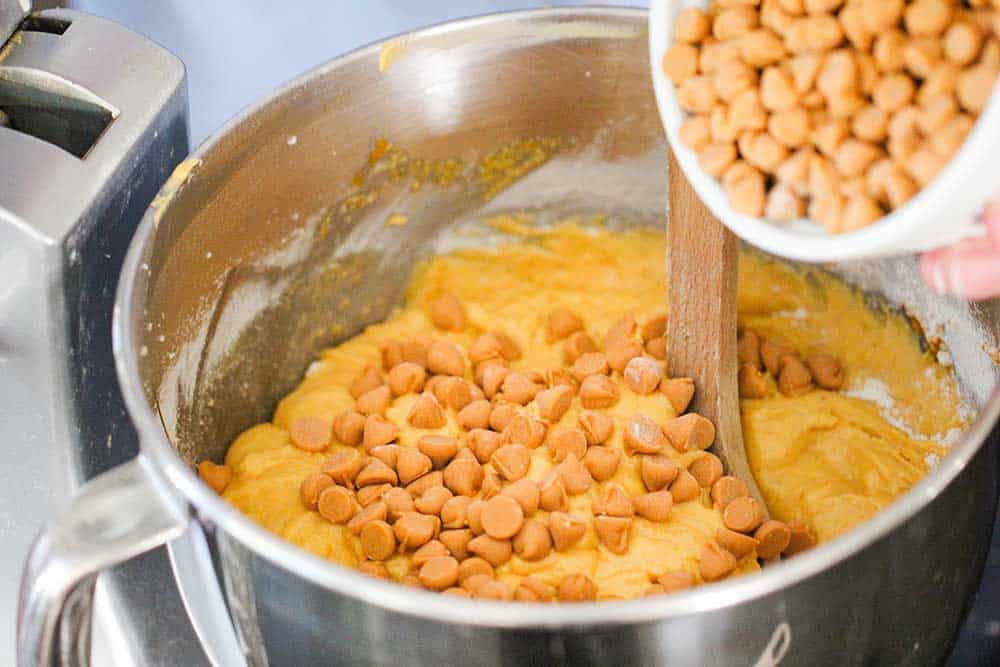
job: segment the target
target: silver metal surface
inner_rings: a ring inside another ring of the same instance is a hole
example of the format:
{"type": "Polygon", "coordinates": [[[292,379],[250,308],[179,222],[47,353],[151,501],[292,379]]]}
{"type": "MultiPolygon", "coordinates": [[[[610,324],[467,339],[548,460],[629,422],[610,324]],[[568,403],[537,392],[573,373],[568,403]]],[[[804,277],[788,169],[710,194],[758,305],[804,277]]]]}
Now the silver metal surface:
{"type": "Polygon", "coordinates": [[[0,46],[2,46],[13,33],[26,15],[30,12],[31,6],[30,0],[0,0],[0,46]]]}
{"type": "MultiPolygon", "coordinates": [[[[151,199],[186,149],[186,101],[183,66],[163,49],[115,24],[78,13],[59,10],[32,15],[8,43],[0,59],[0,105],[30,103],[40,116],[72,120],[81,100],[99,100],[117,112],[82,158],[13,124],[0,127],[0,261],[3,280],[0,297],[0,437],[7,445],[7,461],[0,475],[5,501],[0,508],[1,561],[5,571],[20,570],[39,527],[68,504],[71,489],[98,471],[126,461],[137,452],[137,438],[126,415],[113,370],[110,335],[114,290],[131,234],[151,199]],[[38,96],[39,85],[53,84],[48,96],[38,96]]],[[[13,665],[17,579],[0,577],[0,622],[7,631],[0,643],[0,663],[13,665]]],[[[91,586],[79,586],[68,600],[74,623],[88,624],[91,586]]],[[[114,633],[127,636],[133,621],[112,607],[114,633]]],[[[61,139],[75,135],[71,122],[61,139]]],[[[114,579],[104,580],[105,589],[114,588],[114,579]]],[[[156,585],[174,588],[169,580],[156,585]]]]}
{"type": "MultiPolygon", "coordinates": [[[[465,237],[451,232],[497,212],[533,210],[545,216],[608,214],[613,224],[661,225],[666,196],[663,137],[649,87],[643,11],[594,9],[513,13],[438,26],[351,53],[302,77],[234,120],[198,152],[167,185],[141,225],[124,268],[115,321],[115,354],[123,393],[146,455],[204,525],[219,573],[213,577],[203,558],[173,560],[190,598],[196,587],[222,586],[249,664],[586,663],[729,665],[784,658],[782,664],[929,664],[947,654],[982,567],[997,495],[997,441],[990,434],[1000,409],[1000,399],[991,395],[997,374],[988,355],[1000,326],[995,307],[977,308],[931,295],[921,288],[913,261],[830,267],[865,289],[905,305],[951,348],[957,375],[980,418],[937,468],[900,500],[857,529],[830,543],[760,573],[678,594],[624,602],[551,606],[455,600],[375,580],[300,551],[240,514],[199,481],[190,466],[203,457],[219,458],[235,433],[269,416],[278,397],[290,389],[318,348],[381,318],[396,303],[414,262],[465,237]],[[394,167],[363,169],[376,137],[385,136],[401,149],[394,167]],[[423,177],[447,159],[460,159],[465,176],[452,181],[423,177]],[[490,166],[498,156],[523,167],[519,179],[492,180],[490,166]],[[393,211],[409,215],[408,225],[389,228],[384,221],[393,211]]],[[[199,627],[226,629],[217,612],[198,603],[188,607],[199,627]]]]}
{"type": "Polygon", "coordinates": [[[57,664],[72,665],[89,664],[89,620],[95,573],[150,550],[182,535],[189,521],[186,505],[173,494],[163,490],[156,469],[140,456],[88,482],[75,496],[73,503],[52,529],[45,532],[33,546],[26,568],[19,603],[18,632],[18,664],[27,666],[57,664]]]}

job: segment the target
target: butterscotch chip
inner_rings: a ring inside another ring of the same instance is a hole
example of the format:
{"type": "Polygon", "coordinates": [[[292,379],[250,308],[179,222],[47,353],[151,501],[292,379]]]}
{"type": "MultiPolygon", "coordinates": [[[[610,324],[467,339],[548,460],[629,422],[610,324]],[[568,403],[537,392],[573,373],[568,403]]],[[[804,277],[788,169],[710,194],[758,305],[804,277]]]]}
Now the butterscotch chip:
{"type": "Polygon", "coordinates": [[[462,357],[462,352],[457,346],[445,341],[435,341],[429,347],[427,354],[427,367],[432,373],[451,376],[463,376],[465,369],[465,363],[462,357]]]}
{"type": "Polygon", "coordinates": [[[484,471],[478,461],[466,458],[455,458],[446,467],[443,474],[443,484],[455,494],[461,496],[474,496],[481,488],[484,478],[484,471]]]}
{"type": "MultiPolygon", "coordinates": [[[[443,468],[456,454],[458,450],[458,440],[451,436],[450,435],[422,435],[417,443],[418,450],[430,460],[434,468],[443,468]]],[[[401,480],[404,475],[400,472],[401,480]]]]}
{"type": "Polygon", "coordinates": [[[632,522],[631,518],[608,516],[603,515],[594,517],[594,526],[598,539],[609,551],[621,555],[627,552],[629,541],[629,528],[632,522]]]}
{"type": "Polygon", "coordinates": [[[673,497],[671,492],[667,490],[662,490],[641,495],[634,498],[633,503],[637,514],[642,517],[654,522],[664,522],[668,519],[673,503],[673,497]]]}
{"type": "Polygon", "coordinates": [[[384,561],[392,555],[396,547],[396,537],[392,527],[384,521],[374,520],[367,523],[361,528],[360,537],[363,552],[368,559],[379,561],[384,561]]]}
{"type": "Polygon", "coordinates": [[[349,385],[349,392],[354,400],[358,398],[369,391],[383,385],[383,381],[381,375],[375,366],[368,364],[367,363],[349,385]]]}
{"type": "Polygon", "coordinates": [[[473,534],[478,535],[483,534],[484,530],[481,519],[483,509],[486,501],[481,499],[471,501],[466,510],[466,517],[467,523],[473,534]]]}
{"type": "Polygon", "coordinates": [[[719,479],[724,475],[724,468],[720,459],[713,454],[706,452],[703,455],[697,458],[688,465],[688,470],[695,478],[701,487],[710,488],[719,479]]]}
{"type": "Polygon", "coordinates": [[[516,341],[503,331],[495,330],[490,332],[499,342],[501,346],[501,353],[505,361],[516,361],[522,357],[522,353],[520,347],[516,341]]]}
{"type": "Polygon", "coordinates": [[[315,510],[317,506],[317,501],[320,493],[327,488],[334,485],[333,479],[328,475],[321,473],[313,473],[306,477],[300,485],[300,498],[304,506],[311,510],[315,510]]]}
{"type": "Polygon", "coordinates": [[[374,415],[367,418],[364,423],[363,432],[363,442],[365,451],[370,453],[375,447],[388,444],[396,440],[399,436],[399,429],[396,425],[382,417],[377,415],[374,415]]]}
{"type": "Polygon", "coordinates": [[[393,527],[395,537],[399,544],[401,551],[416,549],[430,541],[438,534],[440,527],[440,520],[437,516],[422,514],[415,512],[410,512],[401,516],[395,523],[393,527]]]}
{"type": "Polygon", "coordinates": [[[679,503],[694,500],[700,496],[699,484],[692,474],[686,470],[680,470],[670,487],[670,492],[674,503],[679,503]]]}
{"type": "Polygon", "coordinates": [[[758,557],[766,560],[774,558],[781,554],[788,546],[791,540],[791,531],[784,523],[774,520],[767,520],[754,532],[754,538],[758,541],[757,550],[758,557]]]}
{"type": "Polygon", "coordinates": [[[438,375],[434,375],[427,380],[424,387],[424,391],[432,394],[439,404],[444,404],[446,400],[445,389],[445,383],[453,376],[438,375]]]}
{"type": "Polygon", "coordinates": [[[561,340],[573,333],[583,329],[583,322],[580,317],[568,309],[564,308],[557,308],[549,313],[546,324],[546,342],[551,343],[561,340]]]}
{"type": "Polygon", "coordinates": [[[593,446],[588,448],[583,457],[582,462],[595,480],[601,482],[605,481],[614,476],[620,464],[621,458],[621,451],[616,448],[608,446],[593,446]]]}
{"type": "Polygon", "coordinates": [[[539,507],[544,510],[552,512],[559,511],[566,512],[569,506],[568,499],[565,487],[560,475],[556,474],[548,477],[539,484],[539,507]]]}
{"type": "MultiPolygon", "coordinates": [[[[417,569],[421,568],[426,562],[432,558],[451,555],[446,547],[440,540],[431,540],[415,551],[411,556],[411,566],[417,569]]],[[[456,563],[456,577],[457,575],[457,561],[456,563]]]]}
{"type": "Polygon", "coordinates": [[[789,542],[783,552],[783,556],[791,556],[815,546],[816,540],[809,528],[801,521],[795,520],[787,523],[786,525],[789,532],[789,542]]]}
{"type": "Polygon", "coordinates": [[[383,370],[388,371],[404,361],[402,347],[401,343],[396,340],[389,340],[382,342],[379,346],[383,370]]]}
{"type": "Polygon", "coordinates": [[[565,551],[574,545],[582,538],[586,531],[586,522],[581,518],[574,515],[559,511],[553,511],[549,516],[548,526],[556,551],[565,551]]]}
{"type": "Polygon", "coordinates": [[[830,355],[824,354],[814,354],[808,356],[805,361],[806,365],[817,385],[824,389],[835,391],[841,389],[844,383],[844,376],[843,369],[838,360],[830,355]]]}
{"type": "Polygon", "coordinates": [[[459,564],[457,560],[448,554],[431,558],[424,563],[419,572],[420,584],[432,590],[441,591],[454,585],[458,580],[459,564]]]}
{"type": "Polygon", "coordinates": [[[323,451],[329,446],[332,432],[332,424],[327,420],[317,417],[301,417],[294,420],[289,427],[289,432],[292,444],[297,447],[306,451],[313,452],[323,451]]]}
{"type": "Polygon", "coordinates": [[[585,353],[579,356],[573,363],[572,371],[574,376],[578,381],[583,382],[589,375],[606,375],[611,372],[610,366],[605,355],[599,352],[594,351],[585,353]]]}
{"type": "Polygon", "coordinates": [[[380,484],[362,487],[357,491],[356,496],[358,503],[364,508],[381,499],[387,491],[395,487],[387,483],[380,484]]]}
{"type": "Polygon", "coordinates": [[[442,595],[449,595],[459,597],[471,597],[471,594],[467,591],[459,587],[451,587],[441,591],[442,595]]]}
{"type": "Polygon", "coordinates": [[[599,445],[604,443],[612,436],[614,429],[614,420],[606,414],[598,412],[584,412],[578,418],[578,425],[584,434],[588,445],[599,445]]]}
{"type": "Polygon", "coordinates": [[[619,401],[619,391],[617,385],[609,378],[603,375],[589,375],[582,381],[579,394],[581,403],[585,409],[597,409],[610,407],[619,401]]]}
{"type": "Polygon", "coordinates": [[[521,528],[524,520],[523,510],[516,500],[508,496],[499,495],[486,502],[482,509],[480,517],[485,533],[491,537],[498,539],[507,539],[516,535],[521,528]]]}
{"type": "Polygon", "coordinates": [[[432,470],[433,466],[431,459],[420,451],[408,448],[400,448],[397,457],[396,471],[401,484],[406,485],[432,470]]]}
{"type": "Polygon", "coordinates": [[[723,510],[729,503],[738,498],[749,496],[749,490],[745,482],[737,477],[731,476],[724,476],[713,484],[711,491],[711,496],[716,506],[723,510]]]}
{"type": "Polygon", "coordinates": [[[598,348],[596,342],[585,332],[579,331],[570,335],[566,340],[564,347],[564,359],[567,364],[574,364],[577,359],[584,354],[597,352],[598,348]]]}
{"type": "Polygon", "coordinates": [[[620,517],[631,517],[634,513],[633,501],[620,485],[613,483],[608,483],[604,487],[600,495],[592,501],[592,512],[596,515],[604,515],[620,517]]]}
{"type": "Polygon", "coordinates": [[[559,463],[566,459],[569,454],[573,454],[578,460],[583,458],[587,450],[587,442],[583,431],[579,429],[562,427],[553,429],[549,434],[546,440],[546,444],[551,458],[554,462],[559,463]]]}
{"type": "Polygon", "coordinates": [[[512,482],[523,478],[527,473],[531,460],[530,451],[523,445],[514,443],[502,446],[495,451],[490,460],[495,470],[505,479],[512,482]]]}
{"type": "Polygon", "coordinates": [[[695,386],[692,378],[664,378],[661,382],[660,387],[660,391],[666,396],[674,411],[675,415],[682,415],[687,409],[695,393],[695,386]]]}
{"type": "Polygon", "coordinates": [[[623,441],[627,452],[633,451],[646,454],[658,453],[667,443],[667,439],[660,427],[657,423],[647,416],[642,414],[635,414],[625,422],[623,429],[623,441]]]}
{"type": "Polygon", "coordinates": [[[699,569],[702,579],[708,582],[716,581],[727,576],[735,570],[737,563],[736,558],[729,552],[722,548],[715,542],[707,542],[699,554],[699,569]]]}
{"type": "Polygon", "coordinates": [[[480,463],[485,463],[489,461],[493,454],[502,442],[502,438],[500,434],[484,429],[474,429],[467,434],[466,441],[469,449],[473,452],[480,463]]]}
{"type": "Polygon", "coordinates": [[[488,428],[490,415],[493,408],[489,401],[483,399],[472,401],[458,412],[456,419],[459,425],[467,430],[488,428]]]}
{"type": "Polygon", "coordinates": [[[761,341],[758,335],[753,330],[745,329],[740,332],[737,343],[737,355],[738,361],[742,364],[750,364],[755,368],[759,369],[763,368],[760,349],[761,341]]]}
{"type": "Polygon", "coordinates": [[[579,386],[579,382],[575,379],[569,370],[562,368],[553,368],[545,370],[545,381],[548,387],[552,389],[560,386],[564,386],[570,389],[570,397],[572,398],[579,386]]]}
{"type": "Polygon", "coordinates": [[[681,469],[675,462],[663,455],[642,457],[640,467],[641,476],[648,491],[658,491],[667,488],[677,477],[681,469]]]}
{"type": "Polygon", "coordinates": [[[571,405],[574,393],[573,387],[561,384],[549,389],[541,391],[536,395],[536,401],[538,408],[540,417],[554,423],[558,421],[564,415],[571,405]]]}
{"type": "Polygon", "coordinates": [[[469,558],[462,560],[459,567],[459,581],[463,588],[471,591],[474,590],[475,585],[493,579],[494,575],[494,570],[491,564],[481,557],[474,556],[469,558]],[[484,577],[485,579],[469,582],[472,577],[484,577]]]}
{"type": "Polygon", "coordinates": [[[476,387],[463,378],[455,377],[448,377],[441,385],[442,388],[443,400],[439,398],[439,402],[457,411],[461,410],[474,400],[474,394],[473,389],[476,387]]]}
{"type": "Polygon", "coordinates": [[[715,428],[712,422],[699,414],[690,413],[669,421],[664,425],[662,430],[674,448],[681,452],[707,449],[715,440],[715,428]]]}
{"type": "Polygon", "coordinates": [[[539,387],[529,376],[524,373],[511,371],[507,373],[501,386],[501,392],[505,399],[513,403],[520,405],[525,405],[536,397],[539,391],[539,387]]]}
{"type": "Polygon", "coordinates": [[[645,343],[652,339],[665,335],[667,319],[665,315],[659,315],[647,320],[642,326],[640,330],[640,336],[643,342],[645,343]]]}
{"type": "Polygon", "coordinates": [[[416,480],[405,486],[405,490],[414,498],[418,498],[428,489],[436,486],[440,486],[444,485],[443,475],[442,471],[433,471],[420,476],[416,480]]]}
{"type": "Polygon", "coordinates": [[[494,567],[499,567],[508,561],[512,555],[512,545],[509,539],[497,539],[487,534],[483,534],[475,537],[468,543],[467,547],[469,552],[481,557],[494,567]]]}
{"type": "Polygon", "coordinates": [[[608,363],[612,370],[617,372],[622,373],[628,364],[633,358],[640,357],[643,352],[643,346],[639,341],[632,339],[621,339],[616,341],[606,349],[605,353],[608,363]]]}
{"type": "Polygon", "coordinates": [[[557,589],[557,596],[560,601],[567,602],[580,602],[596,600],[597,592],[596,586],[586,575],[580,574],[570,574],[563,578],[557,589]]]}
{"type": "Polygon", "coordinates": [[[488,500],[499,494],[502,487],[500,479],[494,472],[484,468],[484,478],[481,490],[481,496],[483,500],[488,500]]]}
{"type": "Polygon", "coordinates": [[[630,315],[626,315],[614,323],[605,334],[604,343],[605,348],[610,346],[619,341],[628,339],[634,336],[637,330],[638,326],[634,317],[630,315]]]}
{"type": "Polygon", "coordinates": [[[415,507],[413,497],[403,488],[395,487],[390,489],[382,496],[382,500],[385,504],[387,509],[387,517],[390,522],[394,522],[403,515],[409,512],[415,511],[415,507]]]}
{"type": "Polygon", "coordinates": [[[539,521],[527,520],[523,525],[513,540],[513,549],[524,561],[535,561],[543,559],[549,555],[552,547],[552,539],[547,527],[539,521]]]}
{"type": "Polygon", "coordinates": [[[423,492],[416,500],[414,504],[417,511],[423,514],[434,515],[440,515],[444,505],[447,501],[453,497],[451,491],[442,486],[434,486],[423,492]]]}
{"type": "Polygon", "coordinates": [[[732,554],[738,560],[745,557],[754,551],[758,543],[756,539],[725,527],[720,527],[717,532],[716,539],[721,547],[732,554]]]}
{"type": "Polygon", "coordinates": [[[433,341],[430,337],[424,336],[418,336],[401,342],[402,361],[407,361],[428,368],[427,357],[429,349],[433,341]]]}
{"type": "Polygon", "coordinates": [[[440,533],[438,538],[441,543],[445,545],[451,555],[461,562],[468,558],[469,554],[467,547],[468,543],[472,538],[473,534],[471,530],[466,527],[461,529],[445,530],[440,533]]]}
{"type": "Polygon", "coordinates": [[[567,493],[571,495],[578,495],[587,491],[593,483],[593,479],[585,466],[576,457],[573,453],[569,453],[564,461],[557,466],[556,468],[567,493]]]}
{"type": "Polygon", "coordinates": [[[513,599],[513,591],[510,586],[501,581],[491,580],[478,587],[473,594],[474,598],[489,599],[501,601],[509,601],[513,599]]]}
{"type": "Polygon", "coordinates": [[[416,588],[422,588],[418,575],[414,573],[409,573],[400,578],[399,583],[402,585],[411,587],[416,588]]]}
{"type": "Polygon", "coordinates": [[[437,328],[448,331],[459,331],[465,328],[466,322],[466,314],[464,306],[454,294],[446,292],[429,304],[429,316],[432,322],[437,328]]]}
{"type": "Polygon", "coordinates": [[[356,446],[362,443],[366,421],[365,417],[359,413],[354,411],[347,411],[339,415],[333,422],[333,434],[337,441],[348,446],[356,446]]]}
{"type": "Polygon", "coordinates": [[[654,360],[647,357],[637,356],[629,361],[623,372],[626,384],[636,393],[644,395],[650,394],[657,389],[663,377],[663,373],[659,365],[654,360]]]}
{"type": "Polygon", "coordinates": [[[545,424],[526,415],[514,415],[502,431],[501,438],[501,444],[520,444],[530,449],[538,447],[545,438],[547,428],[545,424]]]}
{"type": "Polygon", "coordinates": [[[665,337],[662,336],[657,338],[652,339],[645,343],[644,348],[647,354],[656,359],[661,360],[665,360],[667,343],[665,337]]]}
{"type": "Polygon", "coordinates": [[[800,359],[792,355],[786,355],[781,358],[778,379],[778,389],[787,396],[799,396],[809,392],[813,387],[812,375],[809,370],[800,359]]]}
{"type": "Polygon", "coordinates": [[[491,565],[489,574],[472,574],[461,579],[461,564],[460,566],[460,582],[461,587],[472,595],[476,595],[479,590],[489,585],[493,582],[493,575],[491,565]]]}
{"type": "Polygon", "coordinates": [[[534,576],[527,576],[519,582],[519,584],[514,593],[514,599],[523,602],[546,602],[551,600],[553,596],[553,592],[552,588],[534,576]]]}
{"type": "Polygon", "coordinates": [[[767,385],[763,374],[754,366],[748,363],[744,363],[740,365],[738,373],[738,393],[741,398],[763,398],[767,396],[767,385]]]}
{"type": "Polygon", "coordinates": [[[469,505],[472,501],[471,497],[463,496],[449,496],[441,507],[440,514],[443,528],[451,529],[464,528],[467,524],[466,512],[469,505]]]}
{"type": "Polygon", "coordinates": [[[517,481],[505,487],[501,491],[501,495],[510,497],[517,501],[526,516],[532,514],[538,509],[540,498],[540,493],[538,484],[532,480],[524,478],[517,481]]]}
{"type": "Polygon", "coordinates": [[[745,533],[752,532],[761,525],[764,519],[763,511],[759,503],[748,495],[734,499],[728,503],[723,511],[723,524],[732,530],[745,533]]]}
{"type": "Polygon", "coordinates": [[[398,454],[401,448],[398,444],[388,444],[375,447],[369,452],[371,456],[380,460],[391,468],[396,469],[398,454]]]}
{"type": "Polygon", "coordinates": [[[382,385],[359,396],[356,402],[356,408],[359,413],[366,415],[377,415],[384,416],[391,402],[392,397],[391,392],[388,386],[382,385]]]}
{"type": "Polygon", "coordinates": [[[429,429],[434,429],[443,427],[446,423],[446,419],[442,409],[437,399],[431,393],[424,391],[412,406],[407,418],[409,423],[416,428],[429,429]]]}
{"type": "Polygon", "coordinates": [[[379,484],[388,484],[395,485],[398,481],[397,474],[383,462],[377,459],[371,458],[365,465],[356,476],[354,482],[358,487],[362,487],[379,484]]]}
{"type": "Polygon", "coordinates": [[[780,369],[780,364],[781,358],[791,353],[791,349],[784,345],[770,340],[765,339],[761,344],[761,355],[765,368],[772,376],[777,377],[780,369]]]}
{"type": "Polygon", "coordinates": [[[377,578],[386,580],[390,579],[390,573],[383,563],[375,561],[364,561],[358,565],[358,570],[362,573],[377,578]]]}
{"type": "Polygon", "coordinates": [[[478,381],[486,397],[491,399],[500,392],[504,380],[509,371],[501,362],[483,362],[487,365],[481,365],[481,373],[476,373],[480,376],[478,381]]]}
{"type": "Polygon", "coordinates": [[[503,357],[502,352],[502,346],[500,340],[493,334],[488,332],[479,336],[468,349],[468,355],[470,360],[474,365],[492,359],[500,359],[503,357]]]}
{"type": "Polygon", "coordinates": [[[688,571],[669,571],[662,574],[657,578],[657,583],[663,587],[665,593],[675,592],[692,587],[695,583],[695,579],[693,574],[688,571]]]}

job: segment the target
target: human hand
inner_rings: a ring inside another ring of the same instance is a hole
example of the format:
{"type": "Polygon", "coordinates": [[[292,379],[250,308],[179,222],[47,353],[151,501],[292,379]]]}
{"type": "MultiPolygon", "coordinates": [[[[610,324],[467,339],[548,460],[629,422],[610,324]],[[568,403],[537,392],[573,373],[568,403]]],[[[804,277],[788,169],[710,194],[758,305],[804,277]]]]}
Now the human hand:
{"type": "Polygon", "coordinates": [[[920,271],[925,283],[935,292],[973,300],[1000,296],[1000,199],[987,206],[982,216],[988,233],[980,238],[968,239],[947,247],[936,249],[924,254],[920,260],[920,271]]]}

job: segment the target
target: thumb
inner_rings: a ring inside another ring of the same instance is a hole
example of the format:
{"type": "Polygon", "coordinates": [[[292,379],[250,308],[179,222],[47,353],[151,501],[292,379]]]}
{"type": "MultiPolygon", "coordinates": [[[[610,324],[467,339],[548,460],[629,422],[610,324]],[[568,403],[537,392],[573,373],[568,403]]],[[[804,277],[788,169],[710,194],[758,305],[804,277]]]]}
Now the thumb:
{"type": "Polygon", "coordinates": [[[931,289],[940,294],[948,294],[971,300],[990,298],[1000,295],[1000,249],[996,248],[989,237],[963,242],[957,246],[936,250],[921,256],[920,265],[921,276],[931,289]]]}

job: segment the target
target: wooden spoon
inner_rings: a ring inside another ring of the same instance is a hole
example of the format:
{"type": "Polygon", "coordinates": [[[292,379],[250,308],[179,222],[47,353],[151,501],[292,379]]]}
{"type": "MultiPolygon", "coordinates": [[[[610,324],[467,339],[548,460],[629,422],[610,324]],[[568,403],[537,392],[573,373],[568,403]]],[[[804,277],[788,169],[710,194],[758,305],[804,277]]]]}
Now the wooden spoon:
{"type": "Polygon", "coordinates": [[[671,149],[669,156],[669,223],[667,227],[667,273],[669,284],[669,309],[667,331],[667,368],[670,377],[691,377],[695,380],[696,391],[689,410],[705,417],[716,425],[716,439],[711,449],[722,461],[728,473],[742,479],[767,516],[766,506],[749,467],[742,437],[737,379],[737,303],[738,241],[734,235],[714,217],[695,192],[681,170],[671,149]]]}

